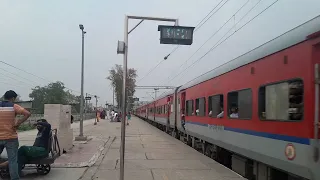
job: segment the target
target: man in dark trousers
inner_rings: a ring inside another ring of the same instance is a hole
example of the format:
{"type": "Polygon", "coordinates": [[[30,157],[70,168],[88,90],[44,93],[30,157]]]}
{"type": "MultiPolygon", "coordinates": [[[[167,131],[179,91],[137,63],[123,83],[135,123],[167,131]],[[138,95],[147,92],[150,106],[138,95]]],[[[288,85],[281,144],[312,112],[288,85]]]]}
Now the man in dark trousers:
{"type": "Polygon", "coordinates": [[[19,180],[17,157],[18,147],[19,147],[18,136],[16,129],[24,122],[30,117],[30,112],[29,112],[20,106],[14,103],[18,95],[14,91],[10,90],[3,95],[5,100],[0,102],[0,155],[4,147],[6,148],[9,164],[7,161],[6,165],[10,164],[9,165],[11,180],[19,180]],[[23,115],[23,118],[16,120],[16,115],[23,115]]]}
{"type": "Polygon", "coordinates": [[[49,148],[49,141],[51,129],[51,125],[44,119],[39,119],[41,120],[38,120],[36,124],[35,124],[38,130],[37,136],[36,138],[33,146],[21,146],[18,151],[18,162],[20,173],[22,168],[28,161],[36,159],[44,158],[48,156],[49,151],[48,146],[49,148]]]}

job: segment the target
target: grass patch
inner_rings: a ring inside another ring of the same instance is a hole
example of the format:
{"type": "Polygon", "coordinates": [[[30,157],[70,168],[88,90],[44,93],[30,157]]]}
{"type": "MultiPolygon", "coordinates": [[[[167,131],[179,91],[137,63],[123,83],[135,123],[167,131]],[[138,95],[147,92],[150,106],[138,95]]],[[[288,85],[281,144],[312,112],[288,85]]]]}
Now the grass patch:
{"type": "Polygon", "coordinates": [[[18,131],[20,132],[23,131],[27,131],[35,129],[36,128],[32,125],[26,124],[22,124],[18,127],[18,131]]]}

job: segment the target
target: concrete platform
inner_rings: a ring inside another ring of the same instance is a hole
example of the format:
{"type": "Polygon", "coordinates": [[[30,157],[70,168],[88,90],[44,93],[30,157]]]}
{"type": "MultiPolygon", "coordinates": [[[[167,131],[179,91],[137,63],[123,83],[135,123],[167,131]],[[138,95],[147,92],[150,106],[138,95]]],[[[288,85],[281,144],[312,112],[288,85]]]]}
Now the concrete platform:
{"type": "MultiPolygon", "coordinates": [[[[132,180],[244,180],[245,178],[230,170],[211,159],[201,154],[190,147],[159,130],[147,123],[137,118],[132,118],[129,126],[127,126],[126,135],[125,173],[125,179],[132,180]]],[[[106,133],[115,135],[114,139],[104,151],[96,164],[86,170],[81,179],[109,179],[115,180],[119,179],[120,150],[120,123],[109,123],[105,126],[108,126],[106,133]]]]}

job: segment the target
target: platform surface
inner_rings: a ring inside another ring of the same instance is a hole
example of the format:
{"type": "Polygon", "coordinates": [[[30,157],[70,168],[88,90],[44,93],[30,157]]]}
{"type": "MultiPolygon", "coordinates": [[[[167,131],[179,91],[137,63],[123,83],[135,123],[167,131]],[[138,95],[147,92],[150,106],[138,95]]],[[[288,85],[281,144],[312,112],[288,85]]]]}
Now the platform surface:
{"type": "MultiPolygon", "coordinates": [[[[221,165],[215,161],[205,156],[178,140],[152,126],[139,118],[133,117],[126,129],[125,179],[132,180],[243,180],[245,179],[231,170],[221,165]]],[[[119,179],[120,157],[119,151],[120,149],[120,123],[111,123],[109,122],[105,125],[108,126],[106,133],[114,136],[103,154],[96,164],[88,169],[82,178],[83,179],[106,179],[115,180],[119,179]]]]}

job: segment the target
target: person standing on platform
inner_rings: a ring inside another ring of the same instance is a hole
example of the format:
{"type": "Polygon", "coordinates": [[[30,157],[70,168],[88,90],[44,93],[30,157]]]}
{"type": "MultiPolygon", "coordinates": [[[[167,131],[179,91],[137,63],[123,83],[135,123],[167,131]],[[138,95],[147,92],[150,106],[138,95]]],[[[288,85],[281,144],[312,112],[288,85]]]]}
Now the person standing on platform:
{"type": "Polygon", "coordinates": [[[96,116],[96,121],[99,122],[100,118],[100,113],[98,109],[99,108],[95,108],[96,116]]]}
{"type": "Polygon", "coordinates": [[[129,121],[131,120],[131,115],[130,110],[127,115],[127,125],[129,125],[129,121]]]}
{"type": "Polygon", "coordinates": [[[14,103],[18,95],[14,91],[10,90],[4,94],[4,101],[0,102],[0,149],[5,147],[8,155],[9,167],[10,174],[11,180],[18,180],[20,179],[19,175],[18,160],[17,156],[18,154],[19,143],[18,139],[17,128],[30,117],[31,113],[26,110],[20,106],[14,103]],[[16,120],[16,115],[23,115],[23,118],[16,120]]]}
{"type": "Polygon", "coordinates": [[[115,113],[113,109],[111,112],[111,119],[110,117],[112,123],[114,120],[114,115],[115,113]]]}

